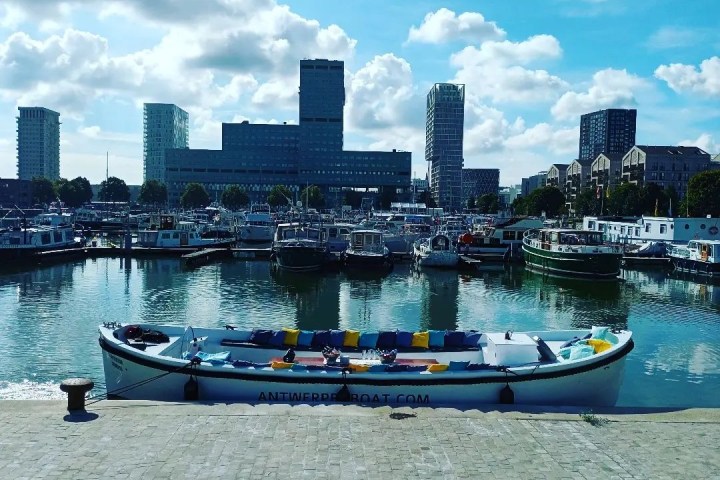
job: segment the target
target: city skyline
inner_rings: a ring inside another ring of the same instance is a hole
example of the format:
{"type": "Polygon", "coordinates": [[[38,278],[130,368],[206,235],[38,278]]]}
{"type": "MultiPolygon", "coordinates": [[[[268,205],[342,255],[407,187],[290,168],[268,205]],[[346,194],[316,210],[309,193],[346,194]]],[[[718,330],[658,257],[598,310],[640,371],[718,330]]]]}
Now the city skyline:
{"type": "Polygon", "coordinates": [[[435,82],[466,84],[464,167],[469,168],[500,168],[500,185],[515,184],[554,163],[570,163],[577,155],[580,114],[608,108],[637,108],[637,143],[648,145],[693,145],[716,155],[720,141],[720,58],[716,57],[720,36],[712,20],[720,6],[653,0],[632,3],[615,0],[548,0],[543,7],[521,12],[506,2],[416,2],[411,5],[388,5],[374,1],[343,4],[341,9],[331,2],[220,1],[154,2],[151,7],[141,1],[29,2],[10,0],[0,6],[0,112],[0,178],[16,177],[16,106],[46,107],[61,113],[61,175],[67,179],[82,175],[97,184],[105,178],[105,151],[110,152],[110,173],[133,185],[143,182],[143,103],[173,103],[190,113],[190,148],[219,148],[221,123],[246,120],[297,123],[298,61],[303,58],[325,58],[345,61],[345,148],[357,150],[411,150],[414,176],[422,177],[427,170],[425,159],[425,94],[435,82]]]}

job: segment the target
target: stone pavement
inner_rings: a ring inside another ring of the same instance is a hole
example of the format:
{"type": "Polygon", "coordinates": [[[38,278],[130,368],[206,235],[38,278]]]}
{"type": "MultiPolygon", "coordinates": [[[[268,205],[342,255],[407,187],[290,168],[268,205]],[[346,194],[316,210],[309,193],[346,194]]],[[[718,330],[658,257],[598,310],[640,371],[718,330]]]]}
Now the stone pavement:
{"type": "Polygon", "coordinates": [[[184,404],[129,401],[104,401],[88,406],[88,413],[68,415],[63,401],[0,401],[0,468],[3,478],[129,479],[133,478],[202,479],[227,478],[250,479],[379,479],[442,478],[583,479],[640,478],[655,479],[720,478],[720,411],[696,409],[661,412],[614,409],[580,417],[581,410],[488,407],[485,411],[448,409],[339,406],[308,406],[224,404],[184,404]]]}

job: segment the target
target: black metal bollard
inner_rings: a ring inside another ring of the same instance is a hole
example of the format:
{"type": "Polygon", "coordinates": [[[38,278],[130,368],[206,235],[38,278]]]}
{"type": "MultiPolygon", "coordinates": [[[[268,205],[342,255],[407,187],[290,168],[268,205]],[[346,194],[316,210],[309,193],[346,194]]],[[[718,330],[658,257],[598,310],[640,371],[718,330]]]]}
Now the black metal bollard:
{"type": "Polygon", "coordinates": [[[64,392],[68,394],[68,411],[85,411],[85,394],[93,388],[94,384],[90,379],[84,378],[70,378],[61,382],[60,389],[64,392]]]}

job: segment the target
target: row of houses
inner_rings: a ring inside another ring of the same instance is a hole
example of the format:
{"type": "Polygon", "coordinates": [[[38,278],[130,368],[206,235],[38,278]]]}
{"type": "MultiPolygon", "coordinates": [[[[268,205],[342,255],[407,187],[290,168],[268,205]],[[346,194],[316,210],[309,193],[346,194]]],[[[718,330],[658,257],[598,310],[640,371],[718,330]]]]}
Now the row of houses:
{"type": "Polygon", "coordinates": [[[577,195],[585,189],[591,189],[603,194],[623,183],[630,183],[642,186],[652,183],[664,188],[672,186],[681,198],[685,196],[690,178],[702,171],[720,168],[720,154],[713,157],[699,147],[634,145],[625,155],[617,154],[601,153],[591,160],[575,160],[569,164],[552,164],[548,170],[528,178],[523,178],[521,190],[524,197],[535,189],[545,186],[555,186],[565,194],[569,211],[573,212],[573,204],[577,195]]]}

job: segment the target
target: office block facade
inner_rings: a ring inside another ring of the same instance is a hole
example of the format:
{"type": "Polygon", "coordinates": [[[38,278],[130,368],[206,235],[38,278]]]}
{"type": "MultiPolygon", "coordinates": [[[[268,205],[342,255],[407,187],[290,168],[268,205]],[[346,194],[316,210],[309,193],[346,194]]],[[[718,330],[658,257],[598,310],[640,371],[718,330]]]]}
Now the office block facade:
{"type": "Polygon", "coordinates": [[[499,187],[499,169],[480,169],[462,168],[462,197],[464,202],[471,198],[477,199],[480,195],[491,194],[498,195],[499,187]]]}
{"type": "Polygon", "coordinates": [[[710,154],[697,147],[675,146],[657,146],[637,145],[624,155],[622,161],[622,176],[623,182],[633,183],[641,187],[649,183],[653,183],[663,188],[673,187],[681,199],[686,195],[688,182],[696,174],[712,168],[710,154]]]}
{"type": "Polygon", "coordinates": [[[547,172],[542,171],[537,174],[531,176],[527,178],[522,178],[521,183],[521,196],[526,197],[533,191],[538,188],[542,188],[546,185],[547,177],[547,172]]]}
{"type": "Polygon", "coordinates": [[[300,68],[299,125],[285,125],[253,124],[249,122],[222,124],[222,150],[171,149],[166,152],[166,171],[169,203],[176,206],[188,183],[198,182],[203,184],[213,200],[218,199],[227,187],[237,184],[247,192],[252,202],[266,202],[269,191],[276,185],[283,185],[289,188],[295,197],[309,184],[320,188],[328,207],[342,206],[345,188],[367,189],[377,196],[382,189],[391,188],[406,194],[410,193],[411,152],[347,151],[343,150],[344,66],[343,61],[325,60],[301,60],[300,68]]]}
{"type": "Polygon", "coordinates": [[[619,154],[624,155],[636,142],[636,123],[637,111],[633,109],[607,109],[582,115],[580,127],[579,154],[578,159],[592,161],[601,153],[619,154]]]}
{"type": "Polygon", "coordinates": [[[566,171],[564,188],[562,188],[566,198],[566,207],[573,213],[576,197],[584,190],[592,187],[592,178],[591,169],[593,160],[579,160],[575,159],[567,168],[566,171]]]}
{"type": "Polygon", "coordinates": [[[166,184],[165,171],[165,153],[167,149],[189,148],[189,114],[174,104],[146,103],[143,110],[143,181],[156,180],[166,184]]]}
{"type": "Polygon", "coordinates": [[[18,107],[19,113],[17,119],[17,164],[18,180],[31,180],[35,177],[43,177],[53,181],[60,178],[60,128],[59,113],[42,107],[18,107]]]}
{"type": "Polygon", "coordinates": [[[552,164],[547,172],[546,178],[546,182],[545,186],[553,186],[563,191],[565,183],[568,165],[569,164],[552,164]]]}
{"type": "Polygon", "coordinates": [[[460,210],[463,205],[462,178],[465,85],[459,84],[438,83],[433,86],[427,95],[426,110],[426,139],[425,158],[430,164],[430,187],[432,195],[437,205],[448,210],[460,210]]]}

